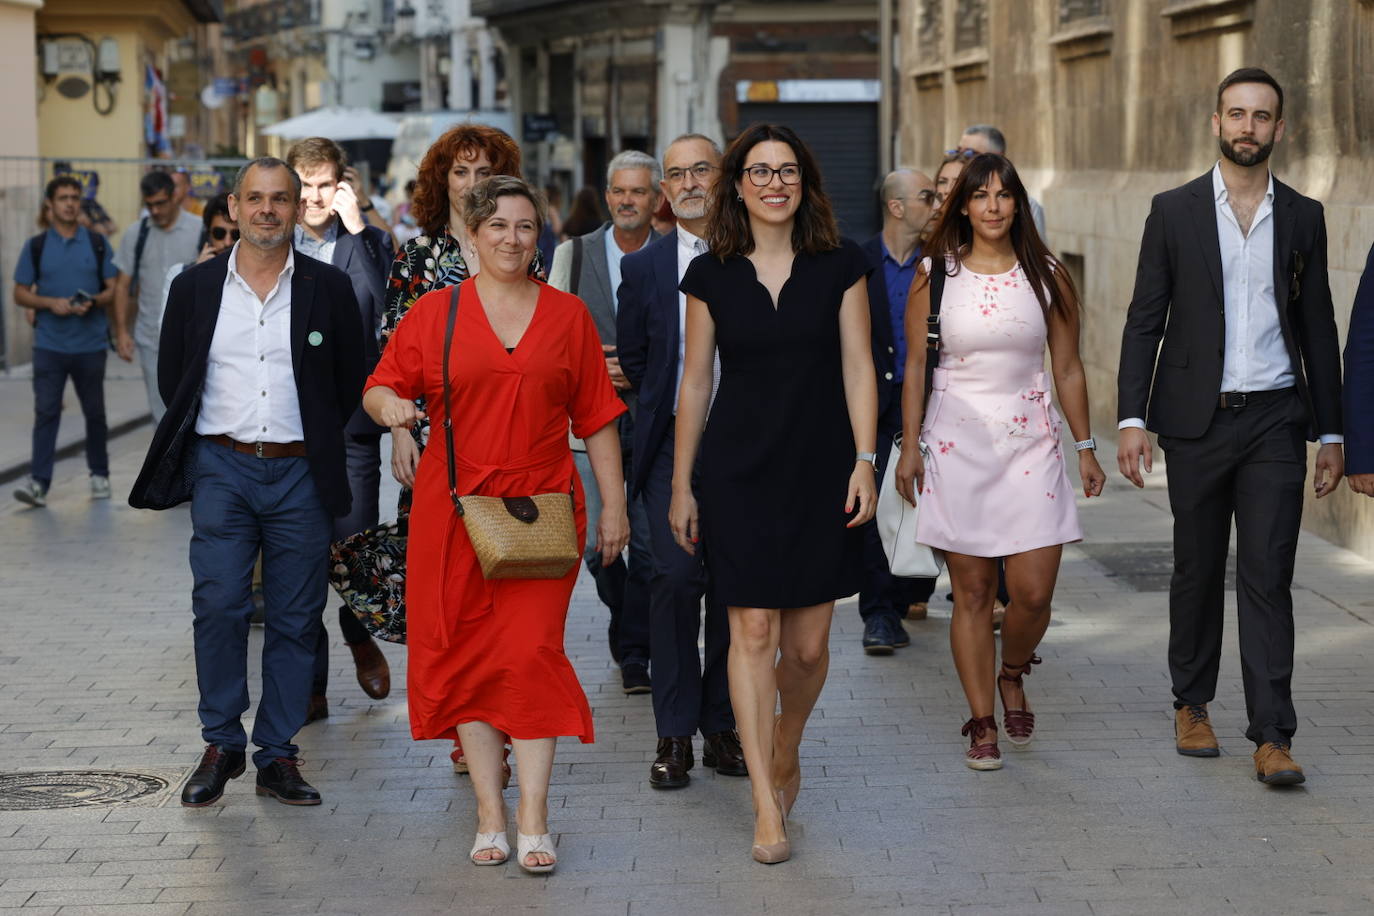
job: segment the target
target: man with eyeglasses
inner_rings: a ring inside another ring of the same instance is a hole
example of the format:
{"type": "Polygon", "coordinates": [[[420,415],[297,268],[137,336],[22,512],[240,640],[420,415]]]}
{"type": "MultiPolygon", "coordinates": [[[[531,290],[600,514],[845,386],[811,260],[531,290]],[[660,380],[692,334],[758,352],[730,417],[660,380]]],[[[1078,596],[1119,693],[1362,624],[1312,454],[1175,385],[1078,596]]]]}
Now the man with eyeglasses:
{"type": "MultiPolygon", "coordinates": [[[[872,349],[877,378],[879,402],[878,447],[879,475],[888,459],[894,438],[902,429],[901,396],[907,348],[904,323],[907,295],[922,255],[921,246],[936,209],[935,183],[925,174],[904,167],[885,176],[878,195],[883,212],[883,229],[863,246],[873,268],[868,277],[868,296],[871,313],[872,349]]],[[[934,579],[907,579],[891,576],[875,520],[864,528],[864,573],[859,599],[859,611],[864,623],[862,643],[866,655],[888,655],[910,643],[901,618],[924,619],[934,579]]]]}
{"type": "Polygon", "coordinates": [[[621,367],[639,397],[629,480],[632,494],[644,500],[653,559],[649,603],[650,640],[653,663],[651,682],[658,742],[649,777],[650,787],[666,789],[687,786],[695,760],[691,742],[698,731],[704,738],[702,763],[722,775],[747,776],[728,691],[727,658],[730,638],[726,608],[711,597],[701,551],[691,556],[677,546],[668,523],[674,463],[674,426],[685,348],[686,297],[677,287],[691,262],[706,250],[707,217],[711,192],[720,176],[721,149],[713,140],[695,133],[676,138],[664,152],[662,189],[677,220],[676,231],[625,258],[618,295],[617,329],[621,367]],[[697,649],[705,597],[704,665],[697,649]]]}
{"type": "MultiPolygon", "coordinates": [[[[1005,136],[996,126],[983,124],[976,124],[968,127],[961,136],[957,149],[946,151],[948,156],[958,152],[968,159],[976,155],[990,152],[1007,157],[1005,136]]],[[[1044,212],[1040,203],[1033,197],[1029,199],[1033,221],[1042,240],[1047,240],[1044,212]]]]}

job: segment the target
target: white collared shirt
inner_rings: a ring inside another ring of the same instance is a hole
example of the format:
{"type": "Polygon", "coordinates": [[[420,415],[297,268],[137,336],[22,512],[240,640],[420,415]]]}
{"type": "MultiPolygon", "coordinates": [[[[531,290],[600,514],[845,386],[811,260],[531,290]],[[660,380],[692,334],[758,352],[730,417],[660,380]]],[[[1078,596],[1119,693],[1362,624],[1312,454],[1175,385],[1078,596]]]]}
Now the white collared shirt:
{"type": "MultiPolygon", "coordinates": [[[[679,285],[691,261],[708,250],[705,241],[694,235],[679,224],[676,229],[677,235],[677,277],[679,285]]],[[[679,402],[685,357],[685,350],[687,295],[679,289],[677,294],[679,309],[679,340],[674,400],[674,413],[679,402]]],[[[711,398],[713,403],[719,385],[720,373],[719,351],[714,354],[713,380],[711,398]]]]}
{"type": "Polygon", "coordinates": [[[218,319],[209,350],[207,368],[196,432],[202,435],[223,434],[242,442],[296,442],[305,439],[291,353],[291,282],[294,271],[294,254],[290,249],[283,268],[265,299],[260,299],[237,270],[239,242],[229,256],[218,319]]]}
{"type": "MultiPolygon", "coordinates": [[[[611,296],[611,308],[614,315],[618,310],[618,292],[622,280],[621,261],[626,253],[620,247],[615,238],[614,225],[608,227],[603,237],[611,296]]],[[[651,231],[645,239],[639,250],[648,245],[654,239],[651,231]]]]}

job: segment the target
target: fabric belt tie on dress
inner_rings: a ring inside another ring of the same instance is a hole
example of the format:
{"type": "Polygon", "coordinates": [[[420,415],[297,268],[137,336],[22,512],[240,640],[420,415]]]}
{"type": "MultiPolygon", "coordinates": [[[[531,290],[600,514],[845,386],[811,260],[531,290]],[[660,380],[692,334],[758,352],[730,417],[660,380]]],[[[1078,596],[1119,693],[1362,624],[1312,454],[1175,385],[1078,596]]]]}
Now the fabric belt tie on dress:
{"type": "Polygon", "coordinates": [[[1217,406],[1221,409],[1240,409],[1252,404],[1256,405],[1276,401],[1296,391],[1295,385],[1283,388],[1262,391],[1246,392],[1220,392],[1217,406]]]}
{"type": "Polygon", "coordinates": [[[296,441],[283,443],[269,442],[257,442],[251,443],[241,442],[223,434],[212,434],[201,437],[206,440],[240,453],[252,455],[261,458],[307,457],[306,444],[302,441],[296,441]]]}
{"type": "MultiPolygon", "coordinates": [[[[455,466],[461,472],[475,475],[475,479],[468,488],[468,495],[475,494],[494,475],[500,473],[528,473],[555,465],[571,454],[565,437],[554,441],[545,447],[529,453],[519,458],[499,464],[476,464],[459,455],[455,455],[455,466]]],[[[461,522],[456,509],[449,501],[440,561],[439,613],[436,621],[438,645],[442,649],[450,649],[449,634],[448,594],[445,588],[450,549],[455,527],[461,522]]],[[[571,493],[572,482],[570,478],[568,486],[571,493]]]]}

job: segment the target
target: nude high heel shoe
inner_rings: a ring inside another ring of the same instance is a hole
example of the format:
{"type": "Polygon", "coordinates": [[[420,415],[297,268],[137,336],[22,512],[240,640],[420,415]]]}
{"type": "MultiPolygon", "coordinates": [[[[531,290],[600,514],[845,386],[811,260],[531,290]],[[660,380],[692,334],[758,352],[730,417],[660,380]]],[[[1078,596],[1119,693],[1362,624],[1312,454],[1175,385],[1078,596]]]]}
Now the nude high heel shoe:
{"type": "Polygon", "coordinates": [[[751,851],[754,861],[768,865],[781,863],[790,859],[790,843],[786,836],[786,816],[782,806],[782,790],[775,790],[780,812],[783,816],[783,823],[784,837],[780,842],[769,844],[754,843],[751,851]]]}

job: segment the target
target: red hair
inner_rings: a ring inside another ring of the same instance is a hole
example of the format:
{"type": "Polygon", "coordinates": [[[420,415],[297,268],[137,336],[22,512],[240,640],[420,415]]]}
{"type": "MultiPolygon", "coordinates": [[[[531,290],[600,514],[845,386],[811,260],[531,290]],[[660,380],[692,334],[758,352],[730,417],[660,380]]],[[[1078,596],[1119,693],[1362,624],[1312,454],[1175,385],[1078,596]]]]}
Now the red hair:
{"type": "Polygon", "coordinates": [[[492,174],[520,177],[521,155],[519,147],[509,135],[499,129],[480,124],[464,123],[448,129],[427,151],[419,167],[411,210],[417,225],[430,235],[439,234],[447,223],[450,210],[448,175],[455,161],[460,158],[471,159],[484,153],[492,165],[492,174]]]}

